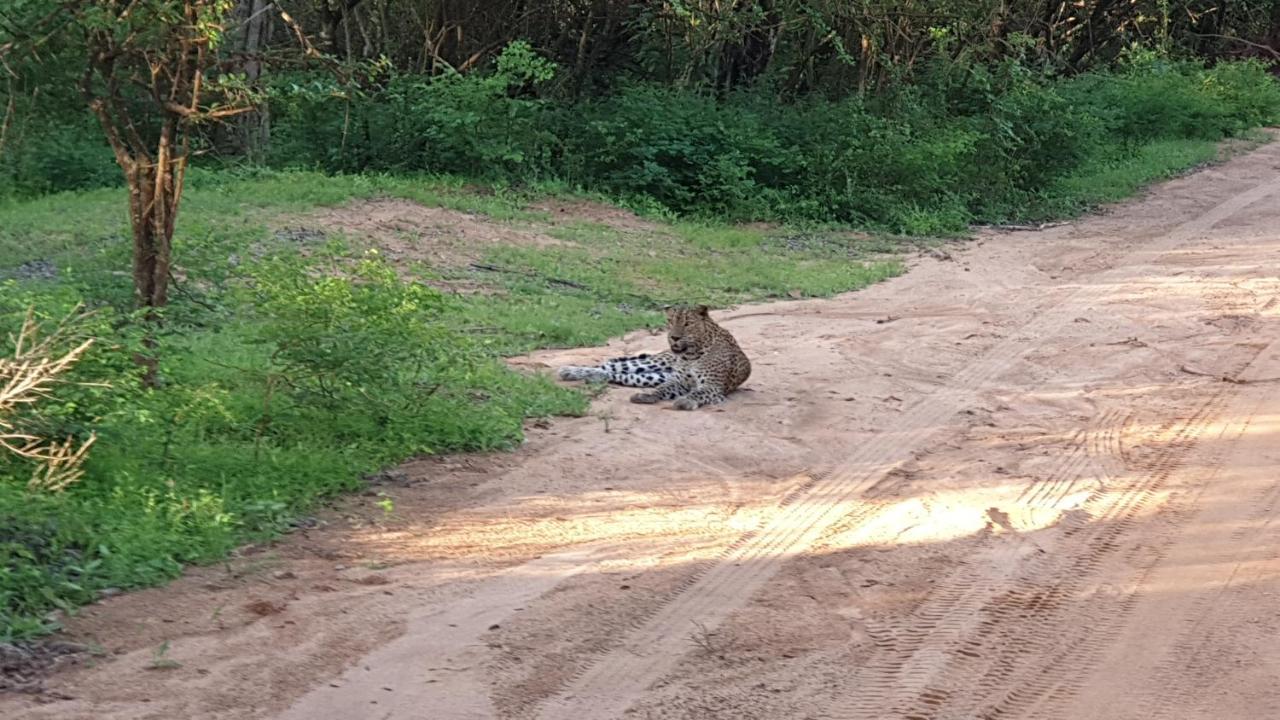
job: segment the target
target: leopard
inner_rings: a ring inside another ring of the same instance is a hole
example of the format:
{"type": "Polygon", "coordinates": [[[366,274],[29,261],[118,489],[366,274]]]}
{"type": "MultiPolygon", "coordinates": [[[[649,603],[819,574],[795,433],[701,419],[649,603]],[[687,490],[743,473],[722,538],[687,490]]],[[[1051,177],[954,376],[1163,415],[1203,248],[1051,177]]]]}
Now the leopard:
{"type": "Polygon", "coordinates": [[[649,389],[630,398],[633,403],[654,404],[670,399],[677,410],[690,410],[722,403],[749,378],[751,371],[750,361],[731,333],[712,320],[707,305],[679,305],[666,308],[668,352],[613,358],[596,367],[566,366],[559,369],[559,378],[567,380],[586,380],[649,389]]]}

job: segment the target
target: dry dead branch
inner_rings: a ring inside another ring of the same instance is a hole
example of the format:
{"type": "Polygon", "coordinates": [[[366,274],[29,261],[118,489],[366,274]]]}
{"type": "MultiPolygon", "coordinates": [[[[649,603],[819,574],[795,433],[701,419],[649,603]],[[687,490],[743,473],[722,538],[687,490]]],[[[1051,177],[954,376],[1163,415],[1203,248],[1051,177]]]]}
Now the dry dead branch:
{"type": "Polygon", "coordinates": [[[82,466],[89,450],[97,438],[93,435],[79,444],[72,436],[60,441],[49,438],[25,426],[20,411],[51,397],[56,386],[63,381],[62,377],[83,355],[93,343],[92,339],[83,340],[68,350],[62,350],[71,338],[74,328],[89,315],[78,306],[49,333],[44,334],[33,309],[29,309],[18,331],[9,338],[13,348],[11,356],[0,358],[0,451],[34,462],[36,466],[28,485],[32,490],[60,491],[77,481],[83,474],[82,466]]]}

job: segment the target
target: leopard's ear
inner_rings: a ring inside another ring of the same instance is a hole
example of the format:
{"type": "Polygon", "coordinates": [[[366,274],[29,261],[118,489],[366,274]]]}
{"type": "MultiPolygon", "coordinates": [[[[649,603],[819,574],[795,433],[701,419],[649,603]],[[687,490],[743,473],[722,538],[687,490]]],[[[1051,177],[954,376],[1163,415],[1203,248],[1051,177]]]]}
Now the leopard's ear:
{"type": "Polygon", "coordinates": [[[709,317],[709,307],[705,305],[697,305],[695,309],[698,314],[703,317],[709,317]]]}

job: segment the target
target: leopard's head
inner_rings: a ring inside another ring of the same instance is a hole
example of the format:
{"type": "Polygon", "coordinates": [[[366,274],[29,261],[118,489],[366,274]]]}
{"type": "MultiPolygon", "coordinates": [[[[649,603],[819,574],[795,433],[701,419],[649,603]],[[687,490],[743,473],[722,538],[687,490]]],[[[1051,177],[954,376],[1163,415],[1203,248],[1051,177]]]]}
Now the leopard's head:
{"type": "Polygon", "coordinates": [[[709,347],[715,336],[714,330],[716,326],[709,316],[709,308],[704,305],[688,306],[682,305],[667,307],[668,329],[668,341],[671,351],[682,358],[695,359],[701,356],[709,347]]]}

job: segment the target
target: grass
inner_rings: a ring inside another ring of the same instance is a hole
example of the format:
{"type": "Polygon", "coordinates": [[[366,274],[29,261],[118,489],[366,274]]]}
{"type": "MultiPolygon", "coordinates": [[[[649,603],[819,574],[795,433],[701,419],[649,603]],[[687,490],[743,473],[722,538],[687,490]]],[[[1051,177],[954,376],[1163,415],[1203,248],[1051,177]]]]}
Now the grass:
{"type": "Polygon", "coordinates": [[[1144,186],[1154,181],[1166,179],[1213,160],[1218,155],[1218,143],[1201,140],[1160,140],[1138,148],[1132,157],[1088,166],[1059,180],[1045,193],[1043,204],[1032,213],[1033,219],[1075,216],[1099,206],[1120,201],[1131,196],[1144,186]]]}
{"type": "Polygon", "coordinates": [[[1151,183],[1175,177],[1188,171],[1257,147],[1270,141],[1270,137],[1261,131],[1254,131],[1226,144],[1196,139],[1156,140],[1138,147],[1127,157],[1092,163],[1058,180],[1042,196],[1040,201],[1027,210],[1025,217],[1036,220],[1073,217],[1103,205],[1115,203],[1129,198],[1151,183]]]}
{"type": "Polygon", "coordinates": [[[893,243],[866,240],[847,232],[804,234],[784,229],[765,230],[701,223],[678,223],[647,232],[626,232],[587,223],[552,229],[551,234],[574,245],[539,248],[504,246],[488,252],[484,264],[498,270],[480,278],[473,272],[453,276],[501,283],[502,293],[469,298],[463,305],[464,322],[470,330],[483,333],[487,343],[499,353],[512,354],[542,347],[567,347],[596,344],[637,327],[660,327],[664,321],[661,309],[666,304],[698,302],[719,306],[776,298],[823,297],[857,289],[902,272],[898,258],[884,256],[893,243]]]}
{"type": "MultiPolygon", "coordinates": [[[[194,167],[190,173],[176,241],[181,262],[188,267],[206,269],[217,262],[202,255],[207,252],[242,251],[267,235],[268,221],[282,216],[356,200],[383,196],[400,197],[425,204],[485,215],[498,220],[537,220],[543,215],[524,210],[525,199],[512,193],[476,194],[461,179],[441,176],[397,177],[386,175],[355,175],[329,176],[314,172],[253,169],[214,172],[194,167]]],[[[87,191],[59,193],[24,202],[0,202],[0,256],[4,265],[16,266],[28,260],[47,259],[74,271],[92,271],[104,264],[127,271],[128,221],[121,188],[109,188],[87,191]]]]}

